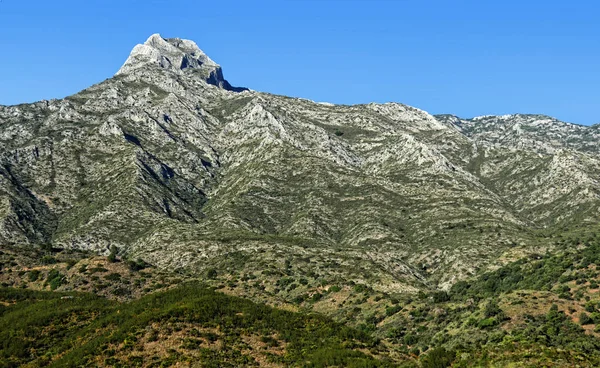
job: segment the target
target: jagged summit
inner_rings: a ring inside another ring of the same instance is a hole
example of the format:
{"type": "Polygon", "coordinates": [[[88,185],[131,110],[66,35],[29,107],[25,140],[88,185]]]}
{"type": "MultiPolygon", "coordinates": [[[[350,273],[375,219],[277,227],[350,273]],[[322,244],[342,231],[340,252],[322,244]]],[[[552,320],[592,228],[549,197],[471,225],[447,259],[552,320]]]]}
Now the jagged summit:
{"type": "Polygon", "coordinates": [[[227,90],[236,91],[247,90],[244,88],[232,87],[228,81],[224,79],[221,67],[206,55],[197,45],[194,41],[177,38],[171,38],[165,39],[159,34],[153,34],[148,38],[144,44],[139,44],[135,46],[126,61],[115,75],[131,74],[137,72],[145,72],[148,68],[155,67],[166,69],[178,74],[187,73],[196,73],[208,83],[227,90]]]}

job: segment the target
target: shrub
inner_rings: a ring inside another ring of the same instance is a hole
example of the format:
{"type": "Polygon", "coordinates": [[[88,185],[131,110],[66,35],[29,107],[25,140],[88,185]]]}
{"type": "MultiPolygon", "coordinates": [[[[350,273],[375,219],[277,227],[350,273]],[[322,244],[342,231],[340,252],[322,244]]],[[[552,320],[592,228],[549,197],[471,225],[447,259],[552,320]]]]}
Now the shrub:
{"type": "Polygon", "coordinates": [[[44,265],[56,264],[57,262],[56,258],[52,256],[46,255],[41,258],[41,263],[44,265]]]}
{"type": "Polygon", "coordinates": [[[112,263],[117,262],[117,257],[118,249],[115,245],[111,245],[110,250],[109,256],[108,257],[108,261],[112,263]]]}
{"type": "Polygon", "coordinates": [[[406,334],[403,338],[404,343],[407,345],[413,345],[417,343],[418,342],[418,338],[416,335],[410,334],[406,334]]]}
{"type": "Polygon", "coordinates": [[[592,313],[596,311],[596,307],[595,303],[591,302],[587,302],[585,305],[585,310],[588,312],[592,313]]]}
{"type": "Polygon", "coordinates": [[[593,320],[592,319],[587,313],[583,312],[582,311],[579,317],[579,321],[581,325],[586,325],[593,324],[593,320]]]}
{"type": "Polygon", "coordinates": [[[48,274],[46,281],[49,283],[51,290],[55,290],[59,287],[64,283],[64,277],[58,270],[54,269],[52,269],[48,274]]]}
{"type": "Polygon", "coordinates": [[[368,287],[366,285],[362,284],[356,284],[354,287],[354,291],[358,293],[364,292],[368,290],[368,287]]]}
{"type": "Polygon", "coordinates": [[[122,297],[130,295],[130,291],[129,290],[125,288],[119,287],[120,288],[115,288],[112,292],[113,295],[122,297]]]}
{"type": "Polygon", "coordinates": [[[491,300],[485,305],[484,312],[484,316],[487,318],[493,317],[503,313],[502,309],[500,308],[495,300],[491,300]]]}
{"type": "Polygon", "coordinates": [[[283,277],[277,281],[276,285],[282,287],[280,288],[285,288],[289,285],[290,285],[295,281],[294,278],[290,277],[283,277]]]}
{"type": "Polygon", "coordinates": [[[267,346],[271,347],[275,347],[279,346],[279,344],[277,340],[270,336],[262,336],[261,338],[261,342],[265,343],[267,346]]]}
{"type": "Polygon", "coordinates": [[[30,282],[34,282],[37,281],[41,273],[39,270],[33,270],[29,272],[28,277],[28,278],[30,282]]]}
{"type": "Polygon", "coordinates": [[[399,305],[394,305],[396,306],[390,306],[386,307],[385,315],[389,317],[399,312],[403,308],[399,305]]]}
{"type": "Polygon", "coordinates": [[[67,267],[66,267],[69,271],[77,262],[77,260],[71,259],[69,259],[65,262],[67,263],[67,267]]]}
{"type": "Polygon", "coordinates": [[[217,275],[218,275],[217,272],[214,268],[211,268],[206,271],[206,277],[209,279],[216,279],[217,275]]]}
{"type": "Polygon", "coordinates": [[[117,273],[112,273],[110,274],[109,274],[104,277],[106,280],[113,281],[120,281],[121,277],[121,275],[117,273]]]}
{"type": "Polygon", "coordinates": [[[303,303],[307,298],[307,296],[306,294],[302,294],[297,296],[292,300],[295,304],[299,304],[303,303]]]}
{"type": "Polygon", "coordinates": [[[146,262],[139,258],[138,259],[134,261],[132,260],[128,261],[127,263],[130,270],[136,272],[134,271],[139,271],[147,267],[148,266],[146,262]]]}
{"type": "Polygon", "coordinates": [[[439,347],[432,350],[424,356],[421,360],[421,366],[424,368],[445,368],[451,366],[451,365],[455,359],[456,354],[452,351],[447,350],[442,347],[439,347]]]}
{"type": "Polygon", "coordinates": [[[434,292],[432,296],[434,302],[436,303],[440,303],[445,302],[450,300],[450,296],[447,292],[443,291],[437,291],[439,292],[434,292]]]}

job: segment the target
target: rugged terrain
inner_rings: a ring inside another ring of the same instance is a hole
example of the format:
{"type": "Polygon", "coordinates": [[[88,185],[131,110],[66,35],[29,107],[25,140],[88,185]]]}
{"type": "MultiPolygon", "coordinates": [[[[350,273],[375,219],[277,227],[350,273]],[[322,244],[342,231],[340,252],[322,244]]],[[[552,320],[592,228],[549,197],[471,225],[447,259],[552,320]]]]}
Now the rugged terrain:
{"type": "Polygon", "coordinates": [[[195,269],[213,265],[223,267],[235,257],[243,259],[252,270],[283,258],[339,264],[337,275],[360,281],[374,280],[382,290],[413,290],[424,284],[447,286],[459,279],[547,244],[537,241],[538,231],[596,223],[598,214],[598,128],[563,123],[544,116],[516,115],[465,120],[451,116],[433,116],[415,108],[394,103],[340,106],[235,88],[223,79],[222,70],[191,41],[151,36],[145,44],[137,46],[116,76],[66,99],[0,108],[0,240],[7,245],[49,245],[105,252],[114,244],[121,252],[169,269],[195,269]]]}
{"type": "MultiPolygon", "coordinates": [[[[416,108],[396,103],[344,106],[274,95],[233,86],[224,79],[222,68],[203,53],[193,41],[152,36],[142,45],[137,45],[117,75],[65,99],[13,106],[0,106],[0,246],[7,256],[0,277],[5,286],[92,292],[125,301],[188,280],[200,280],[225,292],[292,309],[317,311],[405,347],[391,355],[407,357],[429,348],[427,333],[411,344],[397,329],[398,324],[438,331],[431,325],[405,321],[426,316],[409,314],[411,307],[420,312],[428,295],[451,295],[439,301],[450,321],[440,320],[436,307],[427,310],[441,333],[487,329],[478,323],[518,324],[519,320],[484,322],[486,301],[466,301],[451,293],[464,279],[479,280],[490,272],[546,254],[551,258],[595,243],[600,205],[600,128],[569,124],[543,115],[484,116],[466,120],[452,115],[432,115],[416,108]],[[126,267],[134,269],[153,265],[151,274],[161,276],[139,277],[126,267]],[[476,321],[464,330],[454,323],[470,316],[476,321]],[[110,253],[123,263],[96,264],[110,253]],[[43,278],[32,280],[29,274],[38,267],[43,278]],[[395,307],[402,300],[406,314],[395,307]]],[[[547,310],[559,294],[560,277],[584,268],[578,258],[544,285],[533,288],[557,293],[547,296],[547,310]]],[[[457,349],[457,343],[442,339],[434,344],[457,349]]],[[[498,303],[509,303],[494,290],[490,295],[498,303]]],[[[532,289],[529,283],[502,292],[532,289]]],[[[578,312],[586,301],[568,306],[578,312]]]]}
{"type": "Polygon", "coordinates": [[[532,255],[470,280],[458,282],[448,291],[384,294],[368,286],[349,281],[332,284],[316,284],[295,274],[292,268],[271,267],[258,277],[222,275],[210,271],[207,275],[179,274],[163,271],[141,261],[125,261],[111,253],[108,258],[74,250],[5,248],[0,255],[0,367],[35,366],[76,366],[205,367],[240,366],[449,367],[597,367],[600,363],[600,272],[600,241],[597,235],[581,235],[556,238],[560,251],[543,255],[532,255]],[[306,292],[289,303],[281,302],[281,296],[303,287],[306,292]],[[276,309],[235,297],[241,294],[264,299],[276,309]],[[273,274],[277,276],[276,291],[264,290],[273,274]],[[215,293],[201,284],[212,284],[219,292],[215,293]],[[322,315],[333,317],[341,325],[322,315]]]}

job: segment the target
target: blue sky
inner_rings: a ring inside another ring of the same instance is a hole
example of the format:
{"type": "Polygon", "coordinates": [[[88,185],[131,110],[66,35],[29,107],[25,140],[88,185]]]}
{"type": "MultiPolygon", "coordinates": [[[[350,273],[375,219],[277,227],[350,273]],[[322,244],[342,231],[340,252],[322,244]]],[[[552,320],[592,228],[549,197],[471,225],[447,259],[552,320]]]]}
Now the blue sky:
{"type": "Polygon", "coordinates": [[[124,61],[135,44],[143,42],[151,34],[192,39],[213,59],[223,66],[225,76],[232,84],[257,90],[336,103],[401,102],[435,113],[451,113],[464,117],[488,114],[541,113],[579,124],[600,123],[600,22],[600,1],[488,1],[318,0],[238,1],[96,0],[76,1],[0,0],[0,104],[12,104],[67,96],[113,75],[124,61]]]}

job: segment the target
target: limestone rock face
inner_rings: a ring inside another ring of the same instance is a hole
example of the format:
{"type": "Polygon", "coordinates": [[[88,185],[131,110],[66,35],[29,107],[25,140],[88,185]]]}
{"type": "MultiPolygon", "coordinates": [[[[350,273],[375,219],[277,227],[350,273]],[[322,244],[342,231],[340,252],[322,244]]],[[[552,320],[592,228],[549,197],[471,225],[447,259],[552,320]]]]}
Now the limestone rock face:
{"type": "Polygon", "coordinates": [[[136,71],[146,72],[150,70],[154,67],[159,67],[175,73],[182,74],[188,72],[196,73],[208,83],[229,90],[234,90],[238,91],[243,89],[233,87],[224,79],[221,67],[208,57],[193,41],[176,38],[164,39],[158,34],[154,34],[148,38],[145,43],[136,45],[128,58],[116,75],[127,74],[136,71]]]}
{"type": "Polygon", "coordinates": [[[29,247],[50,243],[55,246],[86,249],[104,253],[115,244],[126,257],[138,257],[164,268],[200,270],[210,267],[229,272],[259,272],[286,259],[320,278],[365,281],[385,291],[413,290],[421,285],[447,286],[460,279],[529,252],[539,252],[552,245],[539,234],[597,224],[600,216],[600,150],[598,126],[583,127],[536,115],[495,116],[465,119],[449,115],[433,116],[422,110],[397,103],[346,106],[327,104],[230,87],[220,68],[191,41],[151,36],[143,45],[137,45],[117,75],[68,98],[0,108],[0,243],[29,247]]]}

